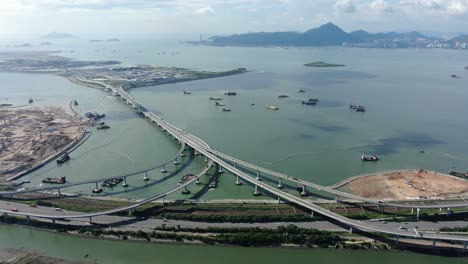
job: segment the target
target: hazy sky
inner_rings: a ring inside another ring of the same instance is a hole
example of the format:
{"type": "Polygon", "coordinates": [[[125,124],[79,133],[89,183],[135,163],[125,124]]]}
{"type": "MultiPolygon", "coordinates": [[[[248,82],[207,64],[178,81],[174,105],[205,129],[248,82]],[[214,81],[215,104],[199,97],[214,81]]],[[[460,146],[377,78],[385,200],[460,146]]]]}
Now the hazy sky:
{"type": "Polygon", "coordinates": [[[96,34],[115,35],[131,33],[202,33],[206,34],[227,33],[239,33],[253,31],[277,31],[284,30],[303,31],[330,21],[348,31],[362,28],[371,32],[396,30],[400,31],[409,30],[460,32],[468,30],[468,0],[0,0],[0,36],[25,35],[33,34],[38,35],[53,31],[66,32],[79,35],[91,33],[96,34]]]}

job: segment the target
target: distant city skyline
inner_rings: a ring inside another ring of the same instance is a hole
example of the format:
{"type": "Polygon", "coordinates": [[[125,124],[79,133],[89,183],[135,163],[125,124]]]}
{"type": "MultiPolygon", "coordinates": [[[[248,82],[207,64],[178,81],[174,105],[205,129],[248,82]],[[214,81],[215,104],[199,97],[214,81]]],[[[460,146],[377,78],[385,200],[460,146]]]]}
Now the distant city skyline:
{"type": "Polygon", "coordinates": [[[228,34],[264,31],[304,31],[328,22],[336,23],[346,31],[362,29],[372,32],[405,31],[415,30],[425,32],[464,32],[468,25],[468,0],[316,0],[312,1],[294,0],[1,0],[0,5],[0,37],[17,36],[40,36],[52,31],[65,32],[78,35],[114,35],[159,33],[192,34],[228,34]]]}

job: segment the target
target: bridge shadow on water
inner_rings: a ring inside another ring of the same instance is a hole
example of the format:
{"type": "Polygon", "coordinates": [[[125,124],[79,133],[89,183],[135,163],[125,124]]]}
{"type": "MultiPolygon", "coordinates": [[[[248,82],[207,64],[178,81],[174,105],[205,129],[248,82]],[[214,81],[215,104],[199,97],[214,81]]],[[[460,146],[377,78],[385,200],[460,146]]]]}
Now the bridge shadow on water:
{"type": "Polygon", "coordinates": [[[219,181],[220,174],[219,171],[219,167],[216,163],[214,172],[212,175],[207,184],[204,185],[202,189],[193,195],[190,199],[197,200],[199,199],[205,194],[209,191],[209,184],[214,181],[216,182],[216,185],[218,185],[219,181]]]}
{"type": "MultiPolygon", "coordinates": [[[[275,177],[273,176],[269,176],[261,175],[260,173],[260,177],[262,181],[262,182],[267,183],[273,187],[277,186],[279,182],[278,178],[275,179],[270,177],[275,177]]],[[[241,171],[254,177],[256,177],[256,173],[257,173],[255,170],[243,167],[237,166],[237,169],[241,171]]],[[[328,199],[326,200],[333,199],[329,196],[324,195],[314,192],[310,192],[312,191],[308,190],[308,196],[317,197],[315,198],[324,199],[328,199]]],[[[298,190],[297,189],[298,185],[294,185],[289,183],[285,183],[285,182],[283,178],[282,184],[284,189],[298,190]]],[[[253,188],[256,186],[254,184],[249,182],[243,181],[243,184],[250,186],[253,188]]],[[[234,164],[230,162],[225,160],[225,162],[230,163],[230,166],[234,164]]],[[[270,195],[267,195],[273,198],[277,198],[270,195]]],[[[263,193],[268,191],[263,190],[265,191],[263,193]]]]}
{"type": "MultiPolygon", "coordinates": [[[[176,176],[190,166],[194,160],[192,155],[191,154],[189,158],[186,162],[179,166],[178,165],[175,171],[171,172],[162,178],[155,180],[150,179],[149,181],[146,181],[144,185],[140,186],[134,186],[130,185],[124,190],[114,192],[106,193],[98,196],[105,197],[112,196],[120,194],[129,193],[142,190],[156,185],[161,183],[176,176]]],[[[140,180],[143,181],[143,179],[140,180]]]]}

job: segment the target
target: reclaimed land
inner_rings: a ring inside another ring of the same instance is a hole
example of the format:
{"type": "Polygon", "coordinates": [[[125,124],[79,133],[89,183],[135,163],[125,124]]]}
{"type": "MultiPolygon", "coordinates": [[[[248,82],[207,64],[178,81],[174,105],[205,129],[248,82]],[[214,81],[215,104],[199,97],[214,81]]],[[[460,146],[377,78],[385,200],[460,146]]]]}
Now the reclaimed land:
{"type": "Polygon", "coordinates": [[[80,61],[54,55],[50,52],[43,52],[38,51],[34,52],[0,53],[0,72],[48,73],[58,75],[67,78],[75,83],[92,87],[102,88],[99,83],[127,89],[150,86],[172,83],[190,81],[234,75],[249,72],[244,68],[240,68],[224,71],[217,72],[205,71],[196,71],[183,68],[173,67],[167,67],[147,65],[124,66],[118,61],[80,61]]]}
{"type": "Polygon", "coordinates": [[[62,259],[45,256],[35,252],[26,251],[17,249],[0,249],[0,263],[21,264],[26,264],[30,263],[39,264],[75,264],[96,263],[94,262],[70,261],[62,259]]]}
{"type": "Polygon", "coordinates": [[[60,152],[69,145],[78,140],[83,132],[81,121],[76,117],[69,114],[63,109],[59,107],[46,107],[42,108],[24,108],[18,109],[0,110],[0,182],[4,181],[31,169],[60,152]]]}
{"type": "Polygon", "coordinates": [[[352,193],[364,197],[385,200],[406,200],[429,199],[443,199],[458,198],[468,193],[468,180],[440,173],[430,172],[423,170],[401,170],[399,171],[385,172],[368,175],[353,177],[334,186],[339,187],[352,193]]]}
{"type": "Polygon", "coordinates": [[[347,65],[341,64],[333,64],[320,61],[316,61],[318,62],[313,62],[305,64],[304,65],[304,66],[311,67],[343,67],[347,65]]]}

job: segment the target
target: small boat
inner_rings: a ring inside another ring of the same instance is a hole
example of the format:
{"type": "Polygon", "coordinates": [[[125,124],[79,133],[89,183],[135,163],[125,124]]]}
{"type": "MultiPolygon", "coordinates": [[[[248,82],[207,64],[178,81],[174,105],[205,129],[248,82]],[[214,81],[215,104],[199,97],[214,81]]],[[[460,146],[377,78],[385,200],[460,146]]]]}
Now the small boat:
{"type": "Polygon", "coordinates": [[[78,103],[76,99],[74,101],[74,105],[77,106],[78,106],[78,103]]]}
{"type": "Polygon", "coordinates": [[[216,101],[215,104],[215,106],[226,106],[224,104],[220,104],[220,103],[216,101]]]}
{"type": "Polygon", "coordinates": [[[449,172],[449,176],[450,175],[459,177],[468,178],[468,173],[464,173],[453,171],[455,170],[450,170],[449,172]]]}
{"type": "Polygon", "coordinates": [[[283,98],[287,98],[290,96],[286,95],[279,95],[278,97],[279,99],[283,98]]]}
{"type": "Polygon", "coordinates": [[[215,101],[223,100],[223,98],[217,97],[209,97],[209,100],[217,100],[215,101]]]}
{"type": "Polygon", "coordinates": [[[107,187],[113,187],[115,186],[124,180],[122,177],[116,177],[118,178],[114,178],[106,180],[102,183],[102,186],[107,187]]]}
{"type": "Polygon", "coordinates": [[[64,175],[63,177],[57,178],[53,178],[49,177],[42,180],[42,183],[57,184],[62,184],[66,183],[66,178],[64,175]]]}
{"type": "Polygon", "coordinates": [[[228,108],[223,108],[222,111],[225,112],[229,112],[232,110],[228,108]]]}
{"type": "Polygon", "coordinates": [[[192,93],[187,91],[183,90],[185,91],[183,91],[184,95],[190,95],[192,93]]]}
{"type": "Polygon", "coordinates": [[[14,106],[11,104],[6,103],[4,104],[0,104],[0,107],[5,107],[14,106]]]}
{"type": "Polygon", "coordinates": [[[179,184],[182,184],[188,181],[193,179],[196,176],[193,174],[187,174],[183,176],[179,182],[179,184]]]}
{"type": "Polygon", "coordinates": [[[315,105],[318,103],[315,101],[302,101],[302,104],[305,105],[315,105]]]}
{"type": "Polygon", "coordinates": [[[279,107],[278,107],[271,105],[267,105],[269,104],[265,105],[265,108],[271,110],[279,110],[279,107]]]}
{"type": "Polygon", "coordinates": [[[230,96],[235,96],[236,94],[236,92],[234,91],[229,91],[224,94],[230,96]]]}
{"type": "Polygon", "coordinates": [[[449,76],[452,78],[458,78],[460,77],[454,74],[453,74],[449,76]]]}
{"type": "Polygon", "coordinates": [[[358,105],[356,105],[350,104],[349,108],[354,110],[358,108],[358,105]]]}
{"type": "Polygon", "coordinates": [[[35,101],[31,98],[32,99],[29,99],[28,103],[30,104],[34,102],[35,101]]]}
{"type": "Polygon", "coordinates": [[[316,103],[320,100],[317,98],[309,98],[308,101],[311,102],[316,102],[316,103]]]}
{"type": "Polygon", "coordinates": [[[254,106],[255,106],[255,103],[252,103],[249,105],[254,106]]]}
{"type": "Polygon", "coordinates": [[[70,155],[69,157],[68,153],[65,153],[63,156],[58,159],[57,158],[57,162],[56,160],[57,164],[62,164],[68,161],[69,159],[70,161],[70,155]]]}
{"type": "Polygon", "coordinates": [[[364,106],[359,106],[356,108],[356,112],[365,112],[366,110],[364,106]]]}
{"type": "Polygon", "coordinates": [[[378,157],[373,155],[368,155],[364,154],[361,156],[361,160],[364,161],[378,161],[379,159],[378,157]]]}
{"type": "Polygon", "coordinates": [[[305,93],[306,91],[302,89],[301,90],[300,88],[299,93],[305,93]]]}
{"type": "Polygon", "coordinates": [[[96,128],[99,129],[108,129],[111,127],[107,125],[100,125],[96,128]]]}

